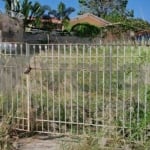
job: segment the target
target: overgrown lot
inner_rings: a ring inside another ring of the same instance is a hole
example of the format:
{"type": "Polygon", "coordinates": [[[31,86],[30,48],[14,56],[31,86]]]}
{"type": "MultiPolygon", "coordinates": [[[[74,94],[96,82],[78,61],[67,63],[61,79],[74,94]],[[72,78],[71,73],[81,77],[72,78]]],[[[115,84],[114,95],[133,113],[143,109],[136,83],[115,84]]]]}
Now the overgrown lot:
{"type": "Polygon", "coordinates": [[[116,139],[116,137],[130,141],[145,141],[149,140],[150,98],[150,89],[149,68],[150,56],[149,47],[141,46],[142,47],[130,46],[111,46],[89,45],[71,45],[63,45],[35,46],[30,45],[30,48],[39,53],[34,53],[25,61],[16,65],[16,61],[21,56],[16,56],[16,58],[8,58],[12,61],[11,65],[15,67],[16,71],[14,72],[9,68],[1,68],[1,72],[3,76],[7,76],[7,80],[10,80],[10,84],[15,79],[16,82],[4,90],[2,85],[1,88],[1,95],[0,99],[1,103],[0,110],[2,114],[11,111],[18,128],[27,129],[28,123],[28,119],[30,119],[30,129],[34,132],[44,132],[64,134],[79,135],[102,137],[109,139],[116,139]],[[18,73],[18,66],[24,67],[25,64],[29,64],[33,68],[29,74],[23,74],[23,69],[20,69],[22,73],[18,73]],[[28,118],[28,113],[27,108],[30,108],[30,118],[28,118]],[[30,103],[28,106],[27,99],[30,98],[30,103]]]}

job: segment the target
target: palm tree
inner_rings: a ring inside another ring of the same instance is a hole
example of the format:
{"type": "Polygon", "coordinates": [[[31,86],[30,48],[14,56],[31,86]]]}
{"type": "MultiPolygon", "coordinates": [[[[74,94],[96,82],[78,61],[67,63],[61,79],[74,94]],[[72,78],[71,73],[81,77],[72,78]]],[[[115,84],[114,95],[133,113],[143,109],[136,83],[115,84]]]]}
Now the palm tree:
{"type": "Polygon", "coordinates": [[[45,13],[46,10],[50,10],[49,6],[45,5],[42,6],[39,2],[32,3],[32,2],[28,0],[24,0],[21,7],[22,9],[21,8],[21,12],[25,17],[24,22],[24,26],[28,26],[29,23],[31,23],[35,25],[37,27],[39,27],[41,23],[41,21],[40,21],[42,17],[45,13]],[[32,21],[33,20],[35,21],[32,21]]]}
{"type": "Polygon", "coordinates": [[[20,9],[20,2],[17,0],[1,0],[5,2],[5,9],[8,14],[9,11],[18,12],[20,9]]]}
{"type": "Polygon", "coordinates": [[[71,13],[75,11],[76,10],[72,7],[70,7],[66,8],[66,5],[62,2],[61,1],[58,5],[57,10],[53,10],[49,12],[49,15],[52,15],[61,20],[63,25],[65,25],[68,20],[70,19],[69,16],[71,13]]]}
{"type": "MultiPolygon", "coordinates": [[[[20,13],[24,15],[24,20],[23,18],[24,24],[24,28],[30,24],[28,23],[34,23],[32,22],[31,21],[34,17],[34,22],[35,25],[39,25],[40,21],[40,17],[42,17],[45,11],[46,7],[47,6],[42,6],[39,2],[31,3],[33,2],[29,0],[25,0],[19,1],[15,0],[15,6],[16,6],[14,11],[20,13]]],[[[5,1],[5,7],[7,13],[9,11],[12,10],[11,4],[12,2],[12,0],[2,0],[5,1]]]]}
{"type": "Polygon", "coordinates": [[[21,7],[20,11],[24,16],[24,21],[23,19],[24,23],[24,30],[26,26],[30,23],[28,18],[31,10],[32,4],[32,2],[28,0],[24,0],[22,3],[21,5],[20,3],[21,7]]]}
{"type": "Polygon", "coordinates": [[[29,15],[29,20],[32,20],[33,17],[34,21],[33,24],[37,27],[39,27],[41,23],[40,19],[43,15],[45,11],[43,6],[38,2],[36,2],[32,5],[31,6],[31,7],[29,15]]]}
{"type": "Polygon", "coordinates": [[[35,2],[32,6],[31,4],[30,15],[29,17],[30,19],[34,17],[37,18],[35,17],[40,17],[44,14],[44,10],[39,2],[35,2]]]}

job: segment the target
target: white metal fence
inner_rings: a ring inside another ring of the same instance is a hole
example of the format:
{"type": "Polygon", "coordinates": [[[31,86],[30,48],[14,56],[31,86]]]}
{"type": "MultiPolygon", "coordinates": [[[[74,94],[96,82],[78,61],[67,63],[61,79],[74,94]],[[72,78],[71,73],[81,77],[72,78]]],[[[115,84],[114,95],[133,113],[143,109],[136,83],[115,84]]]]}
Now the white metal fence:
{"type": "Polygon", "coordinates": [[[27,87],[25,83],[25,77],[23,74],[24,67],[29,59],[28,58],[25,46],[27,45],[20,43],[6,43],[8,42],[2,43],[1,41],[0,46],[0,116],[2,120],[4,115],[13,117],[13,120],[16,125],[16,128],[22,130],[29,130],[28,123],[29,118],[27,112],[27,108],[29,107],[27,103],[27,87]]]}
{"type": "Polygon", "coordinates": [[[1,48],[0,69],[1,74],[0,79],[0,113],[1,117],[7,114],[12,116],[17,129],[22,130],[31,130],[36,132],[45,133],[80,135],[92,135],[96,136],[101,135],[106,136],[119,135],[125,138],[135,140],[146,140],[149,138],[150,116],[150,69],[150,48],[145,46],[109,46],[81,44],[53,44],[47,45],[19,44],[15,46],[15,51],[11,51],[11,47],[7,50],[1,48]]]}

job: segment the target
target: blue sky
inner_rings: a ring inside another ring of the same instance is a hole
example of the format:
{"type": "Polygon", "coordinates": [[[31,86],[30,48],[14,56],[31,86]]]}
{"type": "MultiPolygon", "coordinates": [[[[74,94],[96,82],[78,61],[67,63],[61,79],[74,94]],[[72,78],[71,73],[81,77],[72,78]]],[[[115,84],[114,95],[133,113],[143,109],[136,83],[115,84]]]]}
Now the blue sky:
{"type": "Polygon", "coordinates": [[[129,0],[128,4],[128,8],[131,9],[135,10],[134,11],[134,14],[136,18],[141,18],[150,22],[150,0],[129,0]]]}
{"type": "MultiPolygon", "coordinates": [[[[141,18],[150,22],[150,0],[129,0],[128,3],[128,7],[129,9],[133,9],[134,10],[134,14],[136,18],[141,18]]],[[[62,1],[66,4],[67,7],[71,7],[70,6],[75,8],[76,10],[76,12],[72,13],[70,17],[74,17],[76,16],[79,9],[79,7],[78,0],[31,0],[34,1],[39,1],[42,5],[46,5],[45,4],[50,6],[51,8],[56,9],[59,2],[62,1]]],[[[3,0],[0,0],[0,9],[2,10],[4,6],[4,2],[1,1],[3,0]]]]}

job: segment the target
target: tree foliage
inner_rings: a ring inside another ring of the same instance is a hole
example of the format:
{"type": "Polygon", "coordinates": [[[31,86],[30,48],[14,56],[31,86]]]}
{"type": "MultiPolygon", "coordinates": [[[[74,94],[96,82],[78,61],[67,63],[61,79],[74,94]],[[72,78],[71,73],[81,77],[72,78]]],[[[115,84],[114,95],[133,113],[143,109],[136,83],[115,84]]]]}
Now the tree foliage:
{"type": "Polygon", "coordinates": [[[128,31],[132,30],[136,32],[136,31],[145,30],[150,30],[150,23],[142,19],[138,18],[134,18],[134,11],[132,10],[128,10],[127,8],[128,0],[78,0],[81,7],[81,12],[80,10],[79,14],[83,14],[84,13],[89,12],[99,17],[101,17],[107,20],[112,23],[112,25],[104,27],[104,29],[107,29],[107,31],[112,32],[113,35],[123,33],[123,32],[125,33],[128,31]]]}
{"type": "Polygon", "coordinates": [[[142,30],[150,30],[150,23],[149,22],[139,18],[131,18],[133,19],[128,19],[125,23],[127,26],[132,27],[135,31],[142,30]]]}
{"type": "Polygon", "coordinates": [[[12,4],[11,0],[4,0],[5,2],[5,6],[6,12],[11,11],[9,10],[23,14],[24,18],[23,20],[24,22],[24,27],[28,26],[29,22],[30,24],[31,22],[30,20],[34,18],[34,22],[36,25],[40,23],[39,20],[40,20],[39,18],[44,14],[45,10],[45,6],[42,6],[39,2],[35,2],[33,3],[32,1],[28,0],[24,0],[16,1],[15,7],[14,10],[11,10],[11,2],[12,4]]]}
{"type": "Polygon", "coordinates": [[[64,27],[67,28],[65,27],[69,25],[69,23],[68,21],[70,20],[69,15],[76,10],[72,7],[66,7],[65,3],[61,2],[58,4],[58,6],[56,10],[50,10],[48,14],[49,14],[49,17],[53,16],[54,17],[61,20],[64,27]]]}
{"type": "Polygon", "coordinates": [[[86,12],[90,12],[95,15],[100,17],[104,17],[110,15],[110,14],[114,14],[126,17],[129,16],[133,16],[133,11],[131,11],[127,10],[127,8],[128,0],[79,0],[79,3],[81,7],[81,12],[80,10],[79,14],[82,14],[86,12]]]}
{"type": "Polygon", "coordinates": [[[97,36],[100,32],[100,28],[97,27],[93,25],[86,23],[79,23],[75,25],[74,25],[71,30],[73,32],[78,36],[83,37],[93,37],[97,36]]]}
{"type": "Polygon", "coordinates": [[[53,10],[51,13],[56,17],[62,20],[68,19],[69,21],[69,15],[76,10],[72,7],[66,7],[66,5],[62,2],[61,1],[58,5],[57,10],[53,10]]]}

